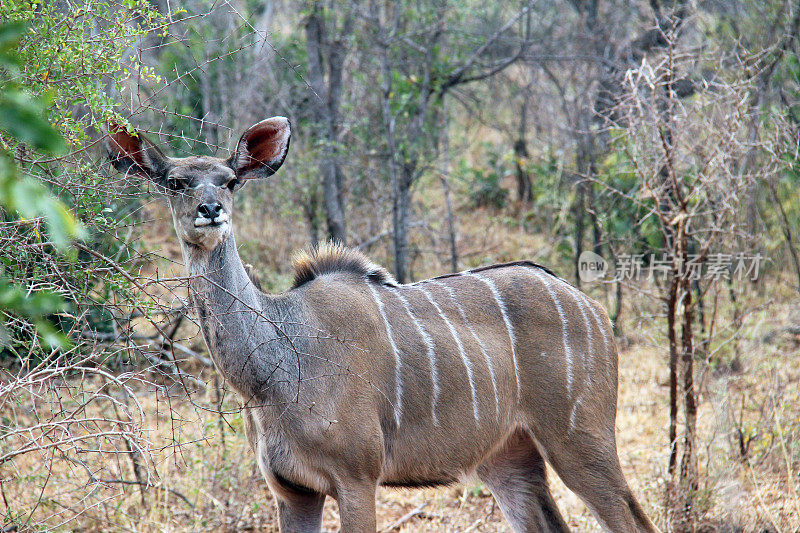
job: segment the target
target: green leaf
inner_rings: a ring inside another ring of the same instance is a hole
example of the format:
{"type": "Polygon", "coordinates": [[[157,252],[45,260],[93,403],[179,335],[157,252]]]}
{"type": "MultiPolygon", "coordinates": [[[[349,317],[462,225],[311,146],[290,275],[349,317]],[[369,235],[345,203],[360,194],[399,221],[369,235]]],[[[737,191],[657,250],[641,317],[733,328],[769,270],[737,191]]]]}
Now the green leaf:
{"type": "Polygon", "coordinates": [[[0,278],[0,308],[9,310],[21,316],[29,318],[35,318],[60,312],[65,309],[65,304],[60,295],[47,291],[35,291],[29,295],[26,291],[21,288],[11,284],[3,278],[0,278]]]}
{"type": "Polygon", "coordinates": [[[64,204],[49,197],[42,212],[46,218],[48,233],[58,248],[64,248],[72,239],[82,239],[86,238],[86,232],[82,225],[73,217],[64,204]]]}
{"type": "Polygon", "coordinates": [[[18,45],[20,38],[25,34],[28,24],[24,22],[13,22],[0,26],[0,52],[8,53],[10,50],[15,49],[18,45]]]}
{"type": "Polygon", "coordinates": [[[43,116],[46,101],[45,97],[33,99],[21,91],[12,89],[6,89],[0,95],[0,129],[4,130],[13,138],[34,148],[55,154],[63,152],[66,148],[66,144],[61,136],[43,116]]]}
{"type": "Polygon", "coordinates": [[[27,28],[27,23],[17,22],[8,24],[0,25],[0,67],[12,70],[17,68],[21,63],[15,52],[19,45],[19,41],[24,34],[27,28]]]}
{"type": "Polygon", "coordinates": [[[70,212],[64,204],[52,196],[43,184],[29,177],[21,177],[9,174],[3,176],[0,167],[0,204],[16,212],[23,218],[32,219],[44,216],[46,220],[48,234],[56,246],[63,250],[73,239],[85,239],[87,235],[85,228],[70,212]]]}
{"type": "MultiPolygon", "coordinates": [[[[49,348],[63,348],[69,345],[67,337],[55,327],[56,326],[44,317],[66,310],[66,304],[61,295],[48,291],[35,291],[30,294],[22,288],[14,285],[4,278],[0,277],[0,309],[31,320],[35,326],[42,343],[49,348]]],[[[0,346],[4,346],[11,342],[11,338],[6,328],[0,323],[0,346]]]]}
{"type": "Polygon", "coordinates": [[[65,348],[69,346],[69,342],[65,335],[57,330],[51,322],[41,319],[34,322],[37,329],[37,332],[43,345],[48,348],[65,348]]]}

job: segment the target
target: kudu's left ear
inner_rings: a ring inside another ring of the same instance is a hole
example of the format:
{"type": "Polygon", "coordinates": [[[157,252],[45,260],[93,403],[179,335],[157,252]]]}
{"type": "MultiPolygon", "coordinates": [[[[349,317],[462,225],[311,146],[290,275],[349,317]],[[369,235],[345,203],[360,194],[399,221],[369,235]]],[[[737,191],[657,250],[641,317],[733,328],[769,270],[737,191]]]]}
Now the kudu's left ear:
{"type": "Polygon", "coordinates": [[[233,169],[240,182],[251,179],[269,177],[279,169],[285,158],[288,150],[291,130],[289,120],[284,117],[272,117],[256,124],[247,129],[240,139],[235,151],[227,161],[228,165],[233,169]]]}
{"type": "Polygon", "coordinates": [[[122,127],[117,125],[110,125],[108,131],[108,138],[105,144],[108,156],[115,167],[119,172],[136,174],[159,183],[163,182],[170,167],[170,161],[153,142],[146,138],[140,133],[131,134],[122,127]]]}

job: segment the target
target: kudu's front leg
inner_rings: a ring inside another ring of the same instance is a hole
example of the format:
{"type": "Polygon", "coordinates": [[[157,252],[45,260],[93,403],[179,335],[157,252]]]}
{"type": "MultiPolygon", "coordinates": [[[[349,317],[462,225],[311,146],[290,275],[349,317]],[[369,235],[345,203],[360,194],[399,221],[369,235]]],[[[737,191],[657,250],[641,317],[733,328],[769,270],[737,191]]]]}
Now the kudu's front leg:
{"type": "Polygon", "coordinates": [[[280,533],[319,533],[321,529],[322,512],[325,499],[325,495],[311,492],[306,493],[290,492],[283,491],[280,495],[276,494],[280,529],[280,533]]]}
{"type": "Polygon", "coordinates": [[[377,527],[376,520],[376,506],[375,502],[377,486],[377,481],[369,480],[350,481],[340,484],[337,488],[337,499],[339,507],[341,526],[341,533],[375,533],[377,527]]]}

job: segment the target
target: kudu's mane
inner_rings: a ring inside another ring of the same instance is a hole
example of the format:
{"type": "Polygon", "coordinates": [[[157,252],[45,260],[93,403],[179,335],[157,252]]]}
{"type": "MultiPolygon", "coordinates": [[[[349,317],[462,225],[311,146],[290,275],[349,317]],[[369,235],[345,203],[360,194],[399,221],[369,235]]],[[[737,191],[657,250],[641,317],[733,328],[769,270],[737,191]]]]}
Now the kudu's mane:
{"type": "MultiPolygon", "coordinates": [[[[296,288],[325,274],[340,272],[349,273],[357,275],[379,284],[394,286],[399,285],[392,275],[383,267],[372,262],[361,251],[338,244],[326,243],[314,248],[300,252],[293,258],[294,278],[292,288],[296,288]]],[[[568,283],[550,269],[537,263],[525,260],[511,262],[499,263],[470,269],[466,272],[476,273],[488,270],[516,266],[521,266],[538,269],[549,275],[568,283]]],[[[462,275],[462,272],[441,275],[430,279],[440,279],[462,275]]]]}
{"type": "Polygon", "coordinates": [[[301,252],[294,257],[292,263],[294,270],[293,288],[296,288],[325,274],[340,272],[356,274],[376,283],[386,285],[396,286],[397,282],[391,274],[384,268],[372,262],[363,254],[357,250],[338,244],[325,243],[316,248],[301,252]]]}

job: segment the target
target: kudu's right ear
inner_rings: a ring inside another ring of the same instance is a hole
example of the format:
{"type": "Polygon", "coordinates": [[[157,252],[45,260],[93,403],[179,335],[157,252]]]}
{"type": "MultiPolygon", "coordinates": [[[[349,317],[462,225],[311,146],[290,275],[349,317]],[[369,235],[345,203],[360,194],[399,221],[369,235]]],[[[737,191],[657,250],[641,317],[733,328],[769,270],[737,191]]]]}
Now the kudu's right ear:
{"type": "Polygon", "coordinates": [[[106,148],[109,158],[116,169],[123,173],[135,174],[159,183],[163,183],[170,166],[169,160],[156,145],[139,133],[132,134],[119,126],[113,125],[109,127],[108,138],[106,142],[106,148]]]}
{"type": "Polygon", "coordinates": [[[228,165],[233,169],[240,183],[248,179],[269,177],[279,169],[283,162],[288,151],[291,129],[289,120],[284,117],[272,117],[256,124],[247,129],[241,137],[234,152],[227,161],[228,165]]]}

